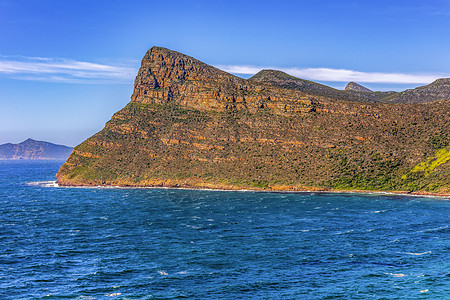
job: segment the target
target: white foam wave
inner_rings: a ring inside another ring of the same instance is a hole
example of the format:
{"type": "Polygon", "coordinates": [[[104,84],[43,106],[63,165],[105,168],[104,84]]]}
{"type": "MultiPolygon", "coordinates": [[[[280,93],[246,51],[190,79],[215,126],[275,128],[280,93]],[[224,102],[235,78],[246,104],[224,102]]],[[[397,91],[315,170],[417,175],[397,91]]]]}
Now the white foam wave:
{"type": "Polygon", "coordinates": [[[355,230],[350,230],[346,231],[340,232],[334,233],[338,235],[347,234],[352,232],[355,230]]]}
{"type": "Polygon", "coordinates": [[[104,295],[108,297],[114,297],[119,296],[122,294],[120,293],[108,293],[104,295]]]}
{"type": "Polygon", "coordinates": [[[384,274],[390,275],[394,277],[403,277],[407,276],[407,275],[400,273],[386,273],[384,274]]]}
{"type": "Polygon", "coordinates": [[[30,186],[48,187],[59,187],[59,186],[56,181],[38,181],[34,182],[27,182],[26,184],[30,186]]]}
{"type": "Polygon", "coordinates": [[[372,213],[382,213],[388,211],[386,210],[380,210],[371,212],[372,213]]]}
{"type": "Polygon", "coordinates": [[[425,251],[427,252],[417,253],[411,253],[413,252],[409,253],[404,253],[407,254],[417,256],[424,255],[425,254],[429,254],[432,252],[430,251],[425,251]]]}

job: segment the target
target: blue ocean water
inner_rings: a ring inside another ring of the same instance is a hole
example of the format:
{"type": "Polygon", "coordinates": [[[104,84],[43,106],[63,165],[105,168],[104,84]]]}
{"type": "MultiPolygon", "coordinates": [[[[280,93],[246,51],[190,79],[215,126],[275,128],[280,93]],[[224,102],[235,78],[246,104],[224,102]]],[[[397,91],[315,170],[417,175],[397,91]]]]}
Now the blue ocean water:
{"type": "Polygon", "coordinates": [[[176,299],[180,298],[199,299],[450,299],[450,199],[383,195],[201,191],[161,189],[61,188],[50,185],[62,161],[0,161],[0,299],[176,299]]]}

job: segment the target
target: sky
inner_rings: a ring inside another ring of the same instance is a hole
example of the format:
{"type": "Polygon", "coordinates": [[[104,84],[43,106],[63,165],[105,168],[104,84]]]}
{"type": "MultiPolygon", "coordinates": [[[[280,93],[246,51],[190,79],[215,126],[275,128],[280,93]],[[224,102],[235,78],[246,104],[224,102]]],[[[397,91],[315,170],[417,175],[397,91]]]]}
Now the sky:
{"type": "Polygon", "coordinates": [[[278,69],[298,77],[319,82],[342,90],[349,81],[355,81],[373,90],[402,90],[428,84],[438,78],[450,77],[450,0],[404,0],[352,1],[348,0],[248,1],[243,0],[211,1],[148,1],[82,0],[72,1],[50,0],[0,0],[0,144],[9,142],[18,143],[28,138],[75,146],[102,129],[111,116],[130,101],[134,79],[144,53],[153,46],[160,46],[181,52],[246,79],[262,69],[278,69]]]}

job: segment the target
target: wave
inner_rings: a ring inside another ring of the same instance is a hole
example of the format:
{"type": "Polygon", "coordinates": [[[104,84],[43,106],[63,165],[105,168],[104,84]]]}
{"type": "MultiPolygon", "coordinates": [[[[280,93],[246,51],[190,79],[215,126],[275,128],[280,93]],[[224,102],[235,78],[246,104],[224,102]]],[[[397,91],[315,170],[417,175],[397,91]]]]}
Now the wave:
{"type": "Polygon", "coordinates": [[[406,254],[418,256],[426,254],[430,254],[432,252],[430,251],[425,251],[427,252],[417,253],[410,253],[412,252],[408,253],[408,252],[404,254],[406,254]]]}
{"type": "Polygon", "coordinates": [[[424,230],[418,231],[421,232],[430,232],[439,231],[449,228],[449,225],[445,225],[445,226],[434,228],[424,230]]]}
{"type": "Polygon", "coordinates": [[[59,186],[56,181],[38,181],[34,182],[28,182],[25,184],[31,186],[46,187],[59,187],[59,186]]]}
{"type": "Polygon", "coordinates": [[[400,273],[386,273],[384,274],[390,275],[394,277],[403,277],[407,276],[407,275],[400,273]]]}
{"type": "MultiPolygon", "coordinates": [[[[446,200],[450,200],[450,197],[443,195],[428,195],[405,193],[378,191],[362,191],[358,190],[352,191],[328,190],[318,191],[314,190],[292,191],[265,190],[241,189],[231,189],[209,188],[181,187],[148,186],[139,187],[111,185],[83,186],[60,186],[54,181],[36,181],[36,182],[27,182],[28,185],[47,187],[82,188],[101,189],[153,189],[176,190],[212,191],[221,192],[267,193],[288,194],[308,194],[312,196],[318,195],[335,194],[369,196],[383,196],[381,195],[394,196],[412,197],[421,198],[430,198],[446,200]]],[[[386,212],[387,210],[373,211],[372,213],[386,212]]]]}

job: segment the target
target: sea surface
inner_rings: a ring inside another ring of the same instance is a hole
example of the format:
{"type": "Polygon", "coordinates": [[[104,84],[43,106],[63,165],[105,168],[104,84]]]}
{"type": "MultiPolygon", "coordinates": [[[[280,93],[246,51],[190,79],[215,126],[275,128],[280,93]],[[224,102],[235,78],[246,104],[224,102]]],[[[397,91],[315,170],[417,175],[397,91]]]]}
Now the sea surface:
{"type": "Polygon", "coordinates": [[[450,200],[445,198],[357,194],[237,192],[163,189],[86,188],[66,188],[54,186],[55,174],[63,161],[0,161],[0,299],[319,299],[450,299],[450,200]]]}

